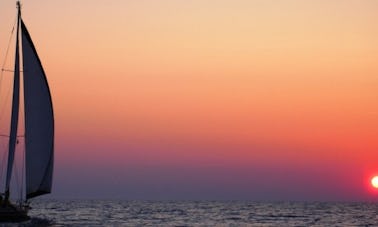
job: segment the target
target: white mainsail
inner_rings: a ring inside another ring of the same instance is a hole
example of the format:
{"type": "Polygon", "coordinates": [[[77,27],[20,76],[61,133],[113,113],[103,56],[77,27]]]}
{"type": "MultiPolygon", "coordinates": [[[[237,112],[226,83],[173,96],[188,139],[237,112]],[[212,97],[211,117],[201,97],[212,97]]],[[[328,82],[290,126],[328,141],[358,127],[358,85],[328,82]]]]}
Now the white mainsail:
{"type": "Polygon", "coordinates": [[[26,199],[51,192],[54,154],[54,120],[52,102],[50,92],[45,74],[42,65],[30,36],[23,21],[21,19],[21,27],[23,63],[25,119],[26,175],[26,199]]]}

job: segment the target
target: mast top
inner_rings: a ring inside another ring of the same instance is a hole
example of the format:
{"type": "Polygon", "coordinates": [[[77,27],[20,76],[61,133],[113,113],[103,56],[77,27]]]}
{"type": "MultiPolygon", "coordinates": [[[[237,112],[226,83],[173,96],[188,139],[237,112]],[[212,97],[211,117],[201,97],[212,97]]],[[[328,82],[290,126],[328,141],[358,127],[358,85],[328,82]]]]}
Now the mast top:
{"type": "Polygon", "coordinates": [[[21,4],[19,0],[16,2],[16,6],[19,11],[21,10],[21,4]]]}

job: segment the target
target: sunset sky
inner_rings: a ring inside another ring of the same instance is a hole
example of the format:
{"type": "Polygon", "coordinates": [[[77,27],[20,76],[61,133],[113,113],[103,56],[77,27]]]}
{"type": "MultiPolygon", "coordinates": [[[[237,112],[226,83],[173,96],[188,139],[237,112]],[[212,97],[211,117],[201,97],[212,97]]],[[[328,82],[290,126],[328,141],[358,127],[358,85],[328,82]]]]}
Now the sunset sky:
{"type": "MultiPolygon", "coordinates": [[[[378,172],[378,1],[373,0],[107,0],[23,0],[22,16],[29,30],[46,72],[53,98],[56,126],[54,184],[52,198],[190,199],[310,200],[378,201],[378,192],[369,185],[370,178],[378,172]]],[[[3,64],[8,41],[16,16],[16,1],[8,0],[0,2],[0,59],[3,64]]],[[[11,58],[6,67],[13,67],[11,58]]]]}

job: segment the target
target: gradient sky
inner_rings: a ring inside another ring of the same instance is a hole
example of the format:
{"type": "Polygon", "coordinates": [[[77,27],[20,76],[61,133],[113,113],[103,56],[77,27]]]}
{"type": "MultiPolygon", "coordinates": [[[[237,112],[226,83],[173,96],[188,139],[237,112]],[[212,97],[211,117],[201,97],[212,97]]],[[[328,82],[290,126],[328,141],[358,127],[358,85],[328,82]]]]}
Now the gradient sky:
{"type": "MultiPolygon", "coordinates": [[[[56,150],[53,198],[195,199],[307,200],[378,201],[378,193],[369,186],[369,178],[378,172],[378,1],[372,0],[136,0],[66,0],[62,1],[24,0],[23,5],[23,18],[31,34],[45,69],[52,91],[56,120],[56,150]]],[[[0,3],[0,52],[2,61],[16,13],[15,1],[7,0],[0,3]]]]}

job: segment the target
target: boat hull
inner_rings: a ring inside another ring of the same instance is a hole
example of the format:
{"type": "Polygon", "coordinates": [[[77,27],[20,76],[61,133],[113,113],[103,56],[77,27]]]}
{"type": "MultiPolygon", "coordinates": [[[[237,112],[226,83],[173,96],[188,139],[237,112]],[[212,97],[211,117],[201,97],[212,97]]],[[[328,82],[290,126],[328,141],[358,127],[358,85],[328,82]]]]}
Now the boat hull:
{"type": "Polygon", "coordinates": [[[28,210],[25,208],[13,206],[14,205],[8,204],[10,205],[4,205],[0,206],[0,222],[21,222],[29,220],[30,218],[27,214],[28,210]]]}

